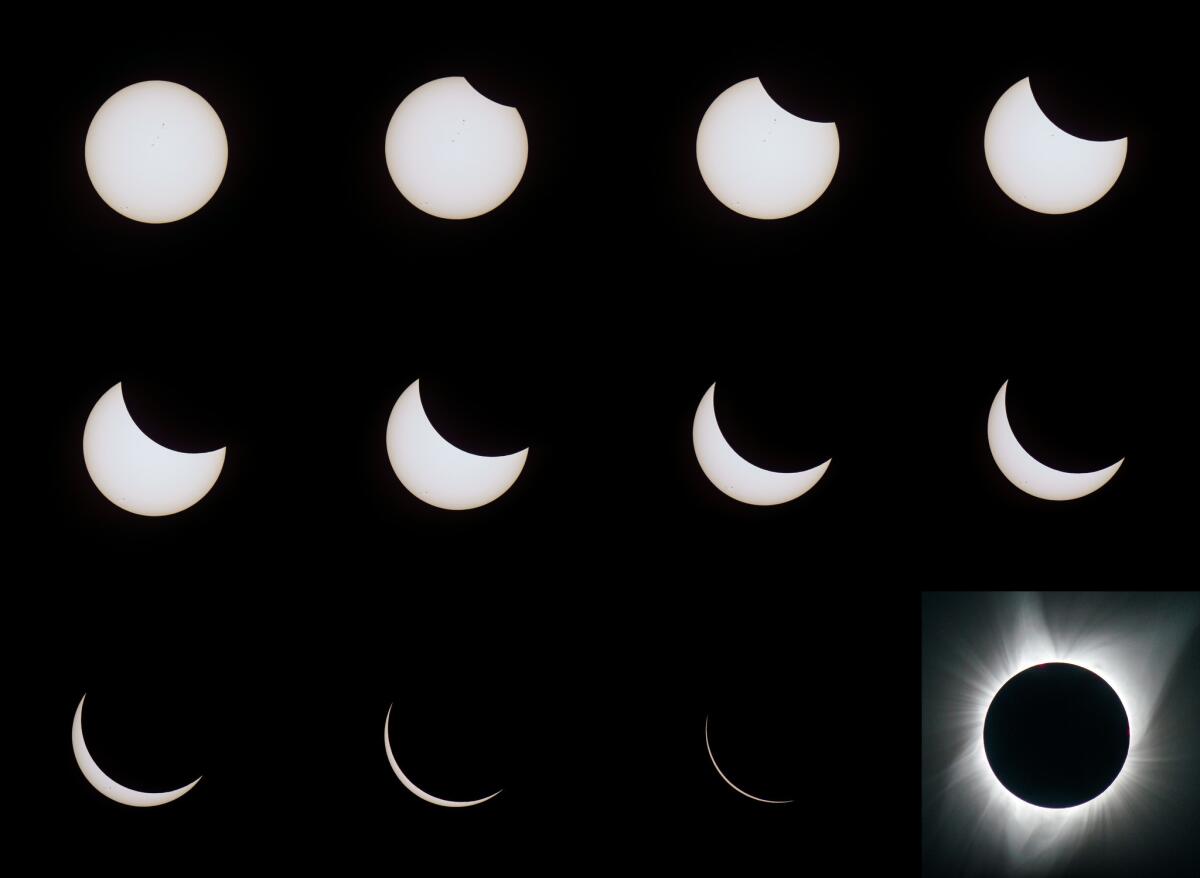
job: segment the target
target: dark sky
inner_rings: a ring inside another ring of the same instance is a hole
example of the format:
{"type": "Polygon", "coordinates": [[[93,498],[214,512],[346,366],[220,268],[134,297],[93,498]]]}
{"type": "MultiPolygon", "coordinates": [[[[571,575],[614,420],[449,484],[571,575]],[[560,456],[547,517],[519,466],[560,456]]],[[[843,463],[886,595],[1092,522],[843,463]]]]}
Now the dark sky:
{"type": "Polygon", "coordinates": [[[1191,325],[1180,318],[1187,256],[1184,120],[1173,55],[1122,33],[1014,43],[967,25],[951,40],[921,21],[879,22],[865,38],[780,19],[767,40],[635,14],[462,30],[458,18],[385,20],[333,9],[328,20],[231,18],[207,31],[169,18],[92,22],[51,40],[46,20],[20,29],[21,204],[7,346],[18,391],[15,559],[12,637],[18,647],[27,839],[55,853],[153,863],[182,856],[198,870],[238,854],[259,865],[463,867],[497,862],[549,873],[579,860],[678,869],[729,862],[742,872],[840,859],[856,872],[917,870],[921,590],[1161,587],[1186,556],[1180,504],[1191,494],[1191,325]],[[217,196],[195,216],[167,226],[138,225],[115,214],[93,192],[82,161],[90,116],[116,89],[152,77],[177,81],[201,93],[220,114],[230,142],[230,166],[217,196]],[[419,213],[396,192],[383,161],[383,135],[394,107],[415,86],[442,75],[465,75],[484,95],[519,107],[531,140],[527,173],[509,202],[478,220],[448,223],[419,213]],[[788,111],[838,123],[842,155],[830,190],[802,215],[768,224],[733,215],[706,191],[694,161],[694,132],[709,102],[727,86],[756,74],[788,111]],[[1040,217],[1010,202],[992,182],[982,156],[982,127],[997,96],[1028,74],[1047,113],[1079,137],[1131,137],[1120,181],[1099,204],[1069,217],[1040,217]],[[140,519],[111,506],[89,482],[79,446],[93,402],[119,380],[135,420],[155,440],[182,451],[229,447],[222,478],[200,505],[165,519],[140,519]],[[394,478],[382,439],[395,398],[417,377],[431,421],[454,445],[485,455],[532,449],[518,484],[492,506],[455,515],[421,505],[394,478]],[[707,483],[691,452],[691,415],[713,380],[722,430],[745,458],[778,471],[834,463],[810,494],[778,509],[740,507],[707,483]],[[1102,492],[1067,504],[1044,503],[1013,490],[992,464],[984,432],[989,404],[1006,378],[1012,427],[1030,452],[1059,469],[1087,470],[1128,459],[1102,492]],[[195,792],[164,808],[133,812],[101,799],[80,778],[69,749],[70,717],[85,691],[87,736],[99,762],[128,785],[163,790],[205,775],[195,792]],[[379,738],[391,702],[420,777],[450,799],[506,791],[481,809],[441,812],[411,799],[389,772],[379,738]],[[710,712],[745,783],[795,805],[758,806],[723,786],[706,757],[702,723],[710,712]]]}

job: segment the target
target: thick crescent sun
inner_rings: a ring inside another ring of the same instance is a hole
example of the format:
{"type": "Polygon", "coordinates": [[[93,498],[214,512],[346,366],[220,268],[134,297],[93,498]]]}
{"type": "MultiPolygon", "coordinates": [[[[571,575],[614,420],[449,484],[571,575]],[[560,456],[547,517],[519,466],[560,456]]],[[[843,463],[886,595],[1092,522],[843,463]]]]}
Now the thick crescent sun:
{"type": "Polygon", "coordinates": [[[989,415],[987,428],[989,447],[999,469],[1012,484],[1028,494],[1043,499],[1059,501],[1077,499],[1098,490],[1112,478],[1123,463],[1124,458],[1103,469],[1091,472],[1073,473],[1056,470],[1038,461],[1023,448],[1013,432],[1007,415],[1006,400],[1007,381],[1005,381],[994,399],[989,415]]]}
{"type": "Polygon", "coordinates": [[[720,429],[715,412],[715,382],[703,396],[697,408],[693,422],[693,445],[697,460],[706,476],[723,493],[743,503],[762,506],[782,504],[798,498],[812,488],[823,476],[831,463],[831,459],[807,470],[787,473],[773,472],[754,465],[740,456],[728,443],[720,429]]]}
{"type": "Polygon", "coordinates": [[[86,693],[80,700],[75,713],[72,728],[72,746],[78,766],[85,779],[99,792],[116,802],[135,807],[151,807],[166,804],[179,798],[194,788],[201,778],[175,790],[153,793],[136,790],[119,784],[105,773],[93,759],[86,745],[82,727],[82,714],[86,693]]]}
{"type": "Polygon", "coordinates": [[[93,482],[103,495],[115,505],[132,513],[147,516],[160,516],[178,513],[200,501],[215,485],[221,473],[226,455],[226,448],[200,453],[177,452],[156,443],[139,428],[126,407],[121,383],[117,383],[101,396],[92,409],[85,425],[82,443],[85,466],[93,482]]]}
{"type": "Polygon", "coordinates": [[[439,434],[424,411],[418,380],[407,387],[393,407],[386,429],[386,448],[394,472],[404,486],[415,496],[431,505],[450,510],[466,510],[486,505],[503,495],[517,480],[525,464],[529,448],[503,456],[487,456],[472,454],[456,447],[439,434]]]}

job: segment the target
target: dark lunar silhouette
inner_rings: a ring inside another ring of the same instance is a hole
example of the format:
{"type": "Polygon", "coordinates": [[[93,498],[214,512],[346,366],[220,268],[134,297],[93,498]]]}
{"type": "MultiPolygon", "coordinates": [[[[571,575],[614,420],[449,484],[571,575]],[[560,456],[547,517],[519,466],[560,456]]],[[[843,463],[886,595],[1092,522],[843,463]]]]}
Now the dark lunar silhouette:
{"type": "Polygon", "coordinates": [[[1016,796],[1035,805],[1050,808],[1069,808],[1093,799],[1110,786],[1123,767],[1129,750],[1129,723],[1124,707],[1114,690],[1100,676],[1078,666],[1061,662],[1034,666],[1014,676],[1000,689],[989,707],[984,728],[984,744],[988,760],[999,781],[1016,796]]]}

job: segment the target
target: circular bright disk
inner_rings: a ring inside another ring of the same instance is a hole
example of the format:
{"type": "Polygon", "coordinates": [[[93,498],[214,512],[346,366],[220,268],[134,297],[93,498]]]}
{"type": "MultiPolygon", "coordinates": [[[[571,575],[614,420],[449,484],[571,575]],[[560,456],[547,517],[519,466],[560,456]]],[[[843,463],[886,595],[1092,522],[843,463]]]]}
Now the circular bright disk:
{"type": "Polygon", "coordinates": [[[83,433],[83,452],[86,468],[96,486],[106,498],[121,508],[140,515],[159,516],[177,513],[193,505],[205,496],[217,482],[225,460],[226,448],[201,453],[178,452],[161,446],[144,434],[129,415],[119,382],[101,396],[90,413],[83,433]]]}
{"type": "Polygon", "coordinates": [[[392,116],[385,138],[385,157],[392,180],[409,202],[430,215],[448,219],[464,219],[479,216],[496,208],[510,196],[523,177],[528,157],[528,142],[525,126],[518,111],[485,98],[461,76],[437,79],[420,86],[403,99],[392,116]]]}
{"type": "Polygon", "coordinates": [[[1012,484],[1028,494],[1043,499],[1060,501],[1080,498],[1097,490],[1111,479],[1123,462],[1124,458],[1101,470],[1083,473],[1072,473],[1056,470],[1043,464],[1034,458],[1021,446],[1011,428],[1006,409],[1006,394],[1007,382],[1005,380],[994,400],[988,417],[988,442],[993,457],[999,469],[1012,484]]]}
{"type": "Polygon", "coordinates": [[[696,143],[696,155],[701,175],[712,194],[727,207],[740,214],[757,219],[777,219],[793,215],[812,205],[829,186],[836,170],[840,147],[836,124],[812,122],[787,113],[769,96],[758,77],[739,82],[722,92],[709,107],[700,123],[696,143]]]}
{"type": "Polygon", "coordinates": [[[714,403],[715,382],[703,396],[695,415],[693,425],[693,445],[697,459],[706,476],[722,492],[736,500],[753,505],[777,505],[793,500],[810,490],[822,477],[831,463],[831,458],[811,469],[789,473],[778,473],[755,466],[737,454],[724,437],[717,422],[714,403]]]}
{"type": "Polygon", "coordinates": [[[504,456],[482,456],[463,451],[442,438],[428,419],[421,401],[418,381],[413,382],[401,395],[394,406],[387,425],[386,442],[389,459],[398,478],[412,494],[427,503],[447,510],[464,510],[486,505],[504,494],[519,477],[528,456],[528,448],[504,456]]]}
{"type": "Polygon", "coordinates": [[[86,693],[81,699],[74,716],[72,731],[72,743],[75,757],[80,770],[87,781],[99,792],[116,802],[135,807],[151,807],[165,804],[179,798],[191,790],[202,778],[198,778],[185,786],[174,790],[157,793],[143,792],[126,787],[118,783],[104,773],[92,757],[86,746],[82,728],[82,711],[86,693]]]}
{"type": "Polygon", "coordinates": [[[709,718],[706,716],[705,725],[705,741],[708,754],[715,770],[724,782],[737,792],[746,797],[755,801],[768,804],[787,804],[794,800],[773,800],[757,797],[747,792],[736,785],[727,777],[718,764],[712,750],[709,735],[709,718]]]}
{"type": "Polygon", "coordinates": [[[1129,719],[1119,697],[1110,685],[1096,674],[1077,665],[1057,662],[1032,666],[1013,677],[995,694],[985,718],[984,743],[987,760],[1000,783],[1020,799],[1043,808],[1071,808],[1097,797],[1113,783],[1126,761],[1130,744],[1129,719]]]}
{"type": "Polygon", "coordinates": [[[417,797],[431,804],[446,807],[460,808],[482,804],[500,794],[501,790],[479,799],[473,800],[448,800],[431,795],[414,784],[402,771],[394,757],[390,740],[390,715],[393,709],[390,704],[385,718],[384,741],[386,755],[389,763],[397,777],[406,788],[417,797]]]}
{"type": "Polygon", "coordinates": [[[85,163],[90,180],[100,197],[116,212],[143,223],[167,223],[181,219],[201,209],[217,191],[225,174],[229,147],[221,120],[208,102],[196,92],[172,82],[154,80],[136,83],[116,92],[96,112],[85,139],[85,163]]]}
{"type": "Polygon", "coordinates": [[[989,115],[984,134],[985,157],[990,171],[997,184],[1012,200],[1029,209],[1043,214],[1063,214],[1078,211],[1096,202],[1110,190],[1121,174],[1127,153],[1128,138],[1109,141],[1091,141],[1073,136],[1057,127],[1042,111],[1035,98],[1027,76],[1009,88],[999,99],[989,115]]]}

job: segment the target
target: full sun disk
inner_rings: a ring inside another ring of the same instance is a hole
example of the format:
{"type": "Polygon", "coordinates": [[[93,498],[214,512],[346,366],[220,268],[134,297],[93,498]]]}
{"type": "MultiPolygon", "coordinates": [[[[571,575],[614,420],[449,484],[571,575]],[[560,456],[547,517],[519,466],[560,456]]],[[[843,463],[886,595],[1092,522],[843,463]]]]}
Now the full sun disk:
{"type": "Polygon", "coordinates": [[[1009,680],[991,701],[984,724],[984,747],[990,767],[1003,786],[1020,799],[1043,808],[1070,808],[1094,799],[1107,789],[1118,776],[1128,756],[1130,729],[1126,711],[1115,691],[1101,677],[1079,666],[1065,663],[1048,663],[1026,669],[1009,680]]]}

